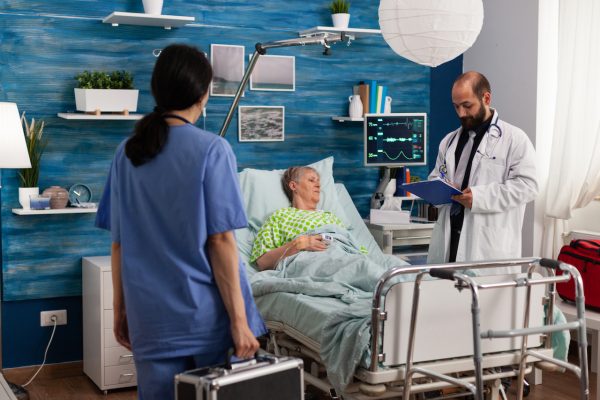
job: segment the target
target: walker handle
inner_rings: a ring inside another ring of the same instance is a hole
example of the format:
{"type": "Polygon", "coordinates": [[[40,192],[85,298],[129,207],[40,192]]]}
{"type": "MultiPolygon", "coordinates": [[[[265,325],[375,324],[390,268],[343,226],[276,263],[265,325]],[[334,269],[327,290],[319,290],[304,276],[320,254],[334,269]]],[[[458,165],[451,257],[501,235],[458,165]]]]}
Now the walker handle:
{"type": "Polygon", "coordinates": [[[559,270],[560,268],[560,262],[557,260],[555,260],[547,258],[541,258],[539,262],[541,266],[556,269],[554,270],[559,270]]]}
{"type": "Polygon", "coordinates": [[[440,279],[444,279],[452,281],[456,280],[454,276],[456,271],[442,268],[433,268],[429,270],[429,274],[433,277],[439,278],[440,279]]]}

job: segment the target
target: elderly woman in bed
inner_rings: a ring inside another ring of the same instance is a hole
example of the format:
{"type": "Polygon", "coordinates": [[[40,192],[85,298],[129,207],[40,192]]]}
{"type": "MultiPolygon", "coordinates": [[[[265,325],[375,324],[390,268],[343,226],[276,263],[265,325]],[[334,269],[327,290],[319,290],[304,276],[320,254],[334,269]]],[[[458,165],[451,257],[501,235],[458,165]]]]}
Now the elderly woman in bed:
{"type": "Polygon", "coordinates": [[[324,251],[328,247],[320,235],[300,235],[307,231],[325,225],[331,224],[343,226],[341,220],[330,212],[317,210],[316,207],[320,199],[320,177],[316,170],[310,167],[289,167],[283,175],[282,182],[283,188],[293,207],[283,208],[273,213],[266,221],[259,231],[252,250],[250,261],[255,262],[260,270],[274,269],[279,260],[302,251],[324,251]]]}

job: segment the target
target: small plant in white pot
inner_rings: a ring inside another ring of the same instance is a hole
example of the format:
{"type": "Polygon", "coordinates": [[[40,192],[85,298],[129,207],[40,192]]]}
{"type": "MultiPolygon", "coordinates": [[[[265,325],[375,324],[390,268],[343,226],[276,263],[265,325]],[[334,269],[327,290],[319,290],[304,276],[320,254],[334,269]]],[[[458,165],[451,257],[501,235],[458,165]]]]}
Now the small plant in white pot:
{"type": "Polygon", "coordinates": [[[114,71],[109,73],[97,71],[90,72],[85,71],[74,77],[78,82],[78,87],[74,89],[75,93],[76,107],[77,111],[82,111],[98,115],[102,112],[118,112],[126,115],[137,110],[138,95],[139,91],[133,88],[133,77],[131,73],[126,71],[114,71]]]}
{"type": "Polygon", "coordinates": [[[25,113],[22,113],[21,122],[25,128],[24,131],[28,153],[31,164],[31,168],[25,169],[21,169],[18,174],[20,182],[19,193],[19,202],[24,209],[30,209],[30,197],[39,195],[39,189],[38,182],[41,158],[47,144],[47,140],[43,138],[43,133],[45,124],[44,121],[36,121],[32,118],[30,125],[25,118],[25,113]]]}
{"type": "Polygon", "coordinates": [[[333,27],[340,28],[348,28],[350,16],[349,12],[350,4],[347,0],[333,0],[329,7],[331,12],[332,16],[333,27]]]}

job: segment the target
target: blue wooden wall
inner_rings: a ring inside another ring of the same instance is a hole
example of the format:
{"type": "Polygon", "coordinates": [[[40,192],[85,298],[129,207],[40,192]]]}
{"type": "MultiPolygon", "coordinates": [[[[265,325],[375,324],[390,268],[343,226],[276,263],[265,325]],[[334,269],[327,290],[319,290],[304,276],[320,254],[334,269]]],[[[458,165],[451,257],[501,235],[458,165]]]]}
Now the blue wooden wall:
{"type": "MultiPolygon", "coordinates": [[[[142,12],[142,0],[116,0],[109,3],[93,0],[51,1],[0,0],[0,101],[14,101],[28,116],[47,121],[46,133],[49,143],[42,162],[39,185],[41,189],[53,185],[67,187],[79,181],[92,187],[95,202],[99,199],[114,149],[131,131],[134,123],[122,121],[68,121],[56,117],[56,113],[74,110],[73,76],[85,69],[103,70],[128,69],[135,75],[135,85],[140,91],[139,112],[151,111],[153,103],[149,90],[149,81],[155,59],[151,50],[178,42],[198,46],[208,53],[211,43],[242,45],[246,47],[246,60],[256,42],[295,38],[298,31],[319,25],[331,25],[326,1],[272,0],[236,2],[224,0],[188,1],[165,1],[163,14],[194,16],[197,22],[191,26],[170,30],[155,27],[125,26],[113,27],[100,21],[113,11],[142,12]]],[[[306,164],[331,155],[335,156],[334,178],[346,185],[362,214],[367,215],[369,198],[376,185],[378,170],[362,167],[362,124],[332,122],[331,115],[347,115],[348,98],[354,84],[361,80],[375,79],[389,87],[394,112],[430,112],[430,98],[435,98],[431,84],[435,71],[400,58],[387,45],[380,36],[359,39],[350,46],[336,44],[331,56],[323,56],[321,46],[271,50],[270,54],[296,56],[296,92],[271,92],[247,91],[240,105],[285,105],[285,141],[268,143],[237,143],[237,118],[233,121],[226,137],[235,150],[240,168],[283,168],[293,164],[306,164]]],[[[22,356],[24,348],[31,345],[20,342],[18,318],[39,321],[39,311],[62,303],[62,299],[73,295],[73,312],[80,313],[81,257],[109,254],[109,235],[93,227],[94,215],[15,216],[10,210],[18,206],[16,172],[9,170],[2,174],[1,220],[2,224],[2,297],[11,320],[2,325],[6,367],[39,362],[40,354],[22,356]]],[[[377,1],[355,0],[352,4],[350,26],[377,29],[377,1]]],[[[232,98],[212,97],[207,108],[206,129],[218,132],[232,98]]],[[[429,148],[434,150],[447,127],[437,124],[429,148]]],[[[50,358],[53,362],[81,358],[76,350],[72,356],[50,358]]],[[[423,178],[427,175],[428,167],[412,171],[423,178]]],[[[33,348],[43,347],[44,340],[33,339],[33,348]]],[[[80,335],[80,325],[68,335],[80,335]]],[[[445,74],[440,80],[447,83],[445,74]]]]}

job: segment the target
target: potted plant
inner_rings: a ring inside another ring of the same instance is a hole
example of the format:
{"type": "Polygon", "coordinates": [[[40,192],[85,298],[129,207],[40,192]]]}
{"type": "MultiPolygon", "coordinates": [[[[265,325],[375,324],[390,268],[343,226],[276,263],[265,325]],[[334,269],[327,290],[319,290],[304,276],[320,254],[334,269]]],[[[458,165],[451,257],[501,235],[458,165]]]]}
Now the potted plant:
{"type": "Polygon", "coordinates": [[[25,113],[22,113],[21,122],[25,128],[24,131],[28,153],[31,164],[31,168],[20,170],[18,175],[20,180],[19,195],[19,202],[24,209],[30,209],[30,196],[35,196],[39,195],[39,191],[38,182],[41,158],[47,143],[47,140],[43,138],[43,132],[45,124],[43,120],[36,123],[35,119],[32,119],[30,125],[25,118],[25,113]]]}
{"type": "Polygon", "coordinates": [[[350,16],[349,11],[350,3],[346,0],[333,0],[329,7],[332,15],[333,26],[337,28],[348,28],[350,16]]]}
{"type": "Polygon", "coordinates": [[[78,85],[75,90],[76,110],[98,115],[102,112],[120,112],[126,115],[137,110],[138,90],[133,89],[133,77],[131,73],[126,71],[100,72],[102,71],[85,71],[75,76],[78,85]]]}

